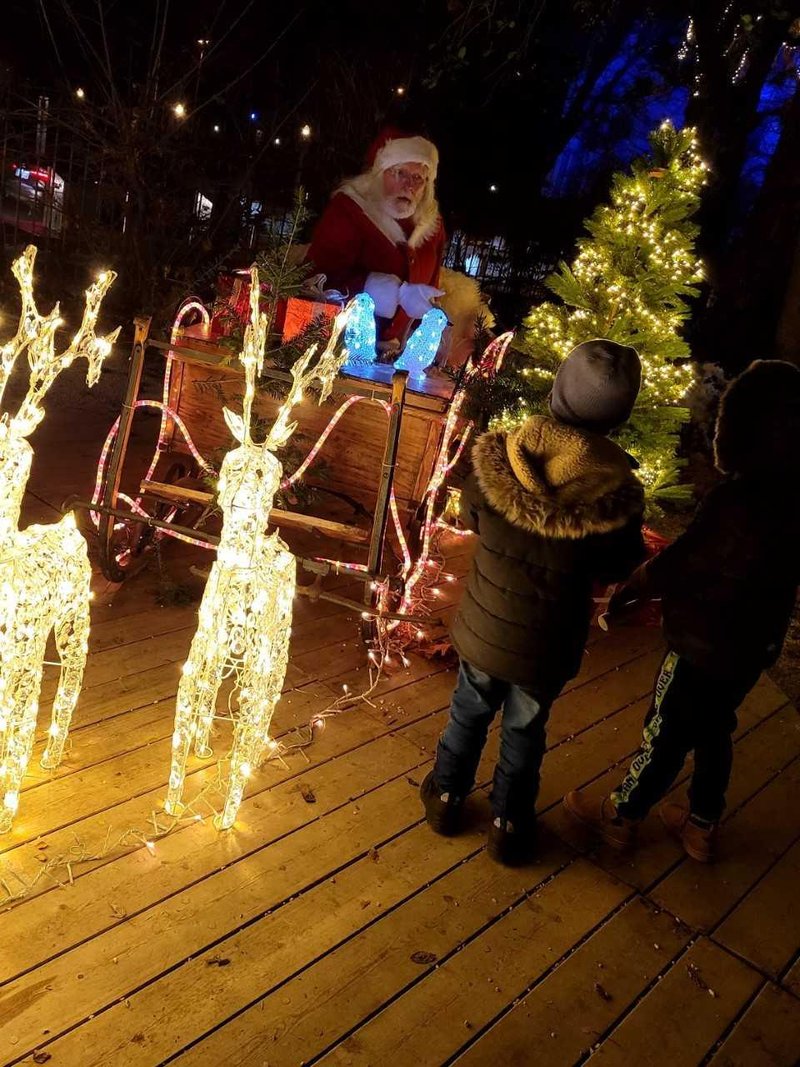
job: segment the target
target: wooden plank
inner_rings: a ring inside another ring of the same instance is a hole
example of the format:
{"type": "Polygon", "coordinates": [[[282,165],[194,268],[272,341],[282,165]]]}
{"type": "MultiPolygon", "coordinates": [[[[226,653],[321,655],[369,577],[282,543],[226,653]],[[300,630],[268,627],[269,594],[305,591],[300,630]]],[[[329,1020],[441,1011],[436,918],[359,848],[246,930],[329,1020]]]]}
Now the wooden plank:
{"type": "Polygon", "coordinates": [[[449,708],[455,681],[455,673],[449,670],[440,670],[436,673],[427,675],[402,688],[389,691],[385,697],[378,697],[371,712],[389,727],[406,726],[449,708]]]}
{"type": "MultiPolygon", "coordinates": [[[[620,853],[598,843],[596,839],[559,807],[548,816],[548,823],[559,835],[580,851],[590,850],[595,860],[605,869],[643,891],[667,873],[684,856],[681,847],[665,830],[657,812],[653,811],[640,827],[638,846],[634,852],[620,853]]],[[[771,723],[776,713],[768,714],[767,709],[777,700],[784,700],[783,695],[764,688],[762,698],[755,694],[740,714],[740,728],[735,749],[734,774],[728,796],[730,813],[761,789],[775,772],[776,736],[780,737],[785,727],[783,722],[771,723]]],[[[618,785],[626,770],[630,758],[626,755],[604,774],[588,786],[590,795],[605,796],[618,785]]],[[[690,761],[679,778],[668,799],[685,803],[685,786],[691,767],[690,761]]],[[[792,750],[784,750],[783,764],[789,763],[793,757],[792,750]]]]}
{"type": "MultiPolygon", "coordinates": [[[[440,877],[474,852],[481,841],[475,832],[438,842],[436,849],[420,847],[429,830],[420,826],[383,844],[377,854],[371,847],[395,833],[418,809],[417,792],[405,782],[396,782],[378,791],[355,812],[349,807],[275,844],[252,860],[194,885],[139,921],[138,917],[47,966],[39,969],[20,983],[35,983],[39,997],[12,995],[19,1012],[0,1014],[0,1041],[16,1035],[21,1052],[39,1036],[43,1014],[54,1036],[83,1017],[84,1023],[46,1046],[56,1061],[90,1067],[113,1063],[119,1067],[163,1061],[251,1002],[259,990],[268,990],[415,892],[418,886],[440,877]],[[87,953],[82,983],[76,985],[74,960],[87,953]],[[231,920],[261,917],[231,930],[231,920]],[[187,958],[200,942],[212,946],[187,958]],[[114,957],[126,960],[122,972],[113,962],[114,957]],[[287,900],[305,885],[309,891],[287,900]],[[324,872],[334,872],[323,881],[317,881],[324,872]]],[[[0,1006],[11,1004],[13,985],[0,991],[0,1006]]]]}
{"type": "Polygon", "coordinates": [[[319,1061],[325,1064],[351,1065],[378,1062],[389,1048],[393,1065],[400,1066],[443,1062],[460,1049],[469,1031],[486,1025],[494,1016],[619,905],[631,891],[581,860],[576,861],[439,965],[319,1061]]]}
{"type": "Polygon", "coordinates": [[[124,717],[116,716],[112,721],[95,724],[69,736],[64,761],[53,771],[44,771],[38,763],[46,744],[44,739],[37,741],[21,791],[27,794],[33,789],[39,789],[84,770],[171,737],[174,727],[174,710],[167,701],[162,704],[151,704],[127,713],[124,717]]]}
{"type": "Polygon", "coordinates": [[[596,634],[594,641],[591,634],[584,656],[579,674],[565,685],[561,693],[566,693],[590,680],[597,678],[611,669],[621,669],[644,653],[663,646],[660,631],[650,628],[621,628],[606,634],[596,634]]]}
{"type": "Polygon", "coordinates": [[[729,1035],[708,1062],[710,1067],[794,1067],[800,1062],[800,1006],[796,999],[771,983],[767,983],[729,1035]]]}
{"type": "Polygon", "coordinates": [[[198,604],[158,606],[153,597],[144,609],[121,618],[114,618],[101,621],[92,621],[89,643],[89,654],[93,657],[96,653],[195,626],[197,622],[198,604]]]}
{"type": "MultiPolygon", "coordinates": [[[[334,644],[340,645],[343,635],[357,637],[360,617],[345,611],[339,611],[335,615],[307,621],[301,630],[293,628],[291,642],[291,656],[295,659],[304,654],[320,650],[334,644]]],[[[367,654],[362,645],[361,654],[364,658],[367,654]]]]}
{"type": "Polygon", "coordinates": [[[617,1065],[626,1067],[639,1062],[652,1067],[687,1067],[700,1063],[762,983],[761,976],[702,937],[686,954],[679,958],[663,978],[616,1027],[586,1062],[592,1065],[617,1065]]]}
{"type": "MultiPolygon", "coordinates": [[[[352,543],[362,544],[369,541],[370,531],[364,528],[337,522],[318,516],[272,508],[269,517],[270,524],[278,527],[297,528],[310,528],[322,535],[352,543]]],[[[213,493],[160,482],[144,480],[141,484],[141,492],[172,502],[199,505],[205,507],[213,501],[213,493]]]]}
{"type": "Polygon", "coordinates": [[[443,434],[443,420],[431,420],[428,426],[427,437],[423,453],[423,462],[419,464],[411,492],[411,499],[421,501],[429,484],[437,454],[441,446],[441,441],[443,434]]]}
{"type": "Polygon", "coordinates": [[[685,947],[690,933],[669,915],[649,907],[642,898],[634,898],[521,999],[456,1060],[457,1067],[480,1067],[491,1062],[509,1067],[526,1067],[531,1061],[531,1049],[541,1049],[539,1059],[549,1067],[568,1067],[582,1060],[605,1032],[631,1007],[665,967],[685,947]]]}
{"type": "Polygon", "coordinates": [[[501,876],[483,854],[472,858],[423,892],[408,898],[401,906],[298,973],[291,981],[253,1003],[249,1008],[179,1058],[180,1067],[222,1062],[231,1067],[257,1062],[266,1048],[274,1067],[306,1061],[383,1004],[394,993],[426,973],[475,930],[503,913],[515,900],[532,891],[565,862],[565,854],[551,848],[532,869],[503,871],[501,876]],[[414,958],[418,952],[428,953],[426,959],[414,958]]]}
{"type": "MultiPolygon", "coordinates": [[[[328,462],[328,477],[323,481],[317,478],[313,465],[304,478],[310,484],[319,483],[351,494],[368,491],[373,497],[377,489],[388,420],[383,406],[370,400],[362,400],[349,409],[328,438],[320,459],[328,462]]],[[[230,447],[231,436],[221,416],[222,405],[239,407],[243,381],[235,372],[186,364],[178,412],[189,427],[196,445],[205,456],[218,449],[230,447]]],[[[440,412],[428,410],[426,402],[415,405],[410,399],[403,416],[400,435],[399,461],[395,477],[395,491],[399,501],[406,502],[411,499],[418,470],[424,461],[431,418],[441,420],[440,412]]],[[[297,406],[294,413],[299,425],[298,434],[307,437],[310,445],[316,442],[339,406],[339,399],[320,407],[310,399],[297,406]]],[[[280,402],[262,392],[256,399],[254,411],[258,417],[272,420],[280,402]]]]}
{"type": "MultiPolygon", "coordinates": [[[[193,624],[165,634],[150,637],[95,653],[88,659],[84,677],[84,687],[86,688],[157,666],[185,659],[195,628],[193,624]]],[[[57,682],[54,671],[54,677],[43,684],[43,695],[52,696],[57,682]]]]}
{"type": "MultiPolygon", "coordinates": [[[[102,850],[107,839],[114,840],[132,827],[146,829],[151,825],[151,813],[161,809],[167,767],[163,766],[155,787],[87,817],[77,819],[62,829],[55,829],[46,823],[34,826],[35,836],[22,837],[17,827],[7,839],[6,867],[29,884],[38,874],[42,856],[61,856],[78,845],[90,856],[102,850]]],[[[358,705],[332,721],[322,733],[317,733],[308,754],[287,753],[283,765],[273,762],[255,774],[249,785],[241,811],[242,819],[246,819],[249,805],[259,803],[259,794],[281,782],[301,778],[314,766],[322,766],[352,749],[356,750],[388,732],[402,733],[401,723],[389,727],[358,705]]],[[[276,730],[279,734],[283,727],[282,705],[285,700],[298,701],[297,711],[290,709],[289,720],[300,717],[310,710],[314,699],[319,700],[318,711],[327,705],[327,689],[316,684],[285,694],[276,713],[276,730]]],[[[204,785],[214,780],[216,773],[214,762],[207,767],[190,766],[187,781],[187,799],[197,796],[204,785]]],[[[141,848],[137,842],[118,847],[112,856],[75,865],[73,871],[76,880],[116,858],[141,848]]],[[[55,883],[49,880],[37,882],[27,900],[52,890],[55,883]]],[[[185,825],[170,834],[170,840],[176,840],[186,829],[185,825]]]]}
{"type": "MultiPolygon", "coordinates": [[[[79,723],[83,704],[89,692],[96,687],[119,684],[124,693],[125,679],[131,679],[129,686],[136,687],[141,679],[143,685],[147,684],[145,673],[162,667],[168,672],[177,664],[182,665],[187,655],[196,627],[192,626],[163,635],[104,650],[89,658],[84,676],[84,684],[75,713],[75,721],[79,723]]],[[[298,663],[290,659],[287,668],[284,683],[284,690],[296,687],[318,679],[301,668],[298,663]]],[[[42,684],[41,701],[44,708],[53,699],[58,681],[58,668],[50,668],[42,684]]],[[[308,658],[306,664],[313,672],[314,660],[308,658]]],[[[318,662],[323,663],[328,662],[323,658],[318,662]]],[[[355,652],[351,658],[356,662],[355,652]]]]}
{"type": "Polygon", "coordinates": [[[795,896],[800,879],[800,842],[794,844],[756,886],[749,892],[716,932],[713,938],[724,946],[742,956],[763,971],[777,978],[792,960],[800,947],[800,915],[795,896]]]}
{"type": "MultiPolygon", "coordinates": [[[[70,731],[65,759],[55,771],[45,772],[37,765],[47,740],[45,727],[38,736],[28,773],[23,783],[23,791],[76,772],[171,736],[174,728],[174,702],[170,699],[145,702],[141,708],[124,711],[118,701],[114,714],[70,731]]],[[[287,732],[308,724],[312,716],[327,709],[338,697],[323,683],[311,683],[283,694],[276,707],[271,726],[272,736],[279,739],[287,732]]],[[[212,729],[212,747],[218,748],[227,728],[223,726],[212,729]]],[[[216,702],[220,715],[227,713],[227,692],[222,690],[216,702]]],[[[175,693],[180,672],[176,671],[171,696],[175,693]]]]}
{"type": "MultiPolygon", "coordinates": [[[[178,366],[198,363],[204,366],[216,366],[232,376],[242,377],[242,369],[229,349],[223,348],[208,339],[208,327],[198,324],[181,330],[181,341],[171,346],[169,350],[175,357],[178,366]]],[[[358,374],[343,370],[335,380],[333,387],[334,395],[389,395],[394,368],[390,365],[374,364],[360,369],[358,374]]],[[[410,406],[430,406],[441,412],[453,394],[454,382],[446,377],[428,376],[408,389],[408,402],[410,406]]],[[[288,383],[291,379],[287,372],[267,367],[264,375],[277,381],[282,380],[288,383]]]]}
{"type": "Polygon", "coordinates": [[[644,653],[618,667],[614,667],[602,674],[568,690],[555,703],[547,726],[548,742],[552,745],[570,739],[595,721],[651,694],[655,673],[663,658],[663,650],[659,648],[644,653]]]}
{"type": "MultiPolygon", "coordinates": [[[[104,624],[100,642],[106,647],[90,653],[81,694],[75,716],[75,725],[86,721],[85,716],[95,714],[93,708],[107,696],[112,700],[116,686],[124,699],[128,693],[134,700],[139,689],[149,692],[150,679],[170,677],[185,659],[194,634],[197,609],[195,604],[182,617],[190,619],[192,624],[172,629],[172,622],[164,617],[162,630],[156,623],[145,637],[146,625],[143,621],[135,626],[133,639],[119,644],[113,643],[115,637],[125,638],[124,623],[114,629],[104,624]]],[[[337,607],[329,613],[323,613],[326,621],[314,619],[313,612],[302,615],[293,627],[292,654],[287,672],[285,688],[293,688],[313,680],[314,664],[321,666],[333,662],[338,670],[342,662],[333,652],[326,658],[307,657],[304,670],[296,663],[300,653],[320,648],[344,638],[349,640],[350,655],[347,661],[358,667],[365,662],[366,652],[357,635],[356,620],[337,607]],[[312,635],[309,643],[304,636],[308,629],[312,635]]],[[[58,668],[49,667],[42,686],[42,702],[44,706],[53,697],[57,683],[58,668]]],[[[153,617],[161,620],[160,609],[154,608],[153,617]]],[[[163,609],[171,613],[175,609],[163,609]]]]}
{"type": "Polygon", "coordinates": [[[166,501],[184,504],[191,504],[205,507],[213,501],[214,497],[213,493],[175,484],[146,479],[141,482],[140,491],[166,501]]]}
{"type": "Polygon", "coordinates": [[[360,637],[341,616],[336,616],[331,622],[331,641],[323,647],[293,655],[290,662],[303,678],[326,682],[333,688],[340,688],[339,679],[343,671],[353,672],[351,688],[355,692],[360,691],[367,681],[367,650],[360,637]]]}
{"type": "MultiPolygon", "coordinates": [[[[181,662],[169,662],[126,676],[120,677],[82,691],[77,706],[70,732],[74,745],[79,744],[80,731],[91,727],[104,720],[110,720],[146,705],[170,701],[176,695],[181,673],[181,662]]],[[[49,718],[40,712],[38,735],[43,738],[49,728],[49,718]]]]}
{"type": "MultiPolygon", "coordinates": [[[[414,792],[404,775],[418,763],[418,753],[397,735],[380,739],[322,768],[312,768],[301,776],[304,790],[315,797],[314,804],[304,803],[297,779],[278,784],[264,797],[246,797],[236,835],[220,835],[206,822],[187,826],[181,833],[161,838],[153,855],[142,847],[78,878],[67,894],[51,893],[20,904],[14,912],[15,937],[0,943],[0,981],[4,982],[103,934],[117,947],[129,937],[125,929],[137,915],[136,926],[149,922],[160,904],[172,915],[179,908],[178,923],[193,919],[181,902],[180,894],[193,884],[226,871],[219,886],[247,881],[249,868],[237,866],[251,857],[256,869],[273,862],[274,854],[265,852],[272,843],[285,839],[278,852],[284,858],[303,853],[305,837],[288,838],[314,824],[313,840],[340,827],[358,828],[375,811],[385,812],[384,794],[371,796],[382,788],[393,798],[402,797],[405,816],[419,812],[408,799],[414,792]]],[[[263,891],[259,901],[281,902],[281,894],[300,890],[309,876],[309,867],[291,862],[288,874],[263,891]]],[[[235,927],[243,917],[237,901],[235,916],[227,916],[235,927]]],[[[210,928],[204,920],[194,937],[203,937],[210,928]]],[[[215,907],[230,910],[223,892],[215,907]]],[[[118,981],[125,981],[129,971],[119,970],[118,981]]],[[[219,917],[221,932],[226,932],[224,914],[219,917]]],[[[376,825],[377,841],[384,830],[376,825]]],[[[93,951],[84,944],[81,953],[93,951]]]]}
{"type": "Polygon", "coordinates": [[[725,827],[724,852],[716,864],[705,866],[685,861],[651,892],[652,898],[697,929],[708,930],[721,921],[724,917],[794,842],[800,834],[800,812],[796,803],[797,790],[800,783],[800,759],[796,759],[786,770],[729,819],[725,827]]]}
{"type": "MultiPolygon", "coordinates": [[[[400,666],[398,659],[394,656],[373,691],[376,698],[385,698],[391,693],[423,678],[452,670],[440,661],[429,660],[419,656],[413,655],[408,657],[408,666],[400,666]]],[[[350,642],[347,646],[347,654],[338,661],[323,665],[324,674],[320,675],[331,687],[337,690],[346,685],[354,692],[364,689],[368,673],[366,669],[365,651],[359,656],[355,642],[350,642]],[[330,673],[331,666],[335,669],[330,673]]],[[[310,669],[315,656],[301,657],[297,660],[302,669],[310,669]]],[[[455,680],[455,675],[451,672],[451,677],[455,680]]]]}
{"type": "MultiPolygon", "coordinates": [[[[91,855],[103,848],[110,832],[112,841],[131,827],[149,832],[152,813],[161,810],[170,759],[163,746],[154,746],[56,783],[48,790],[33,790],[30,803],[21,808],[13,830],[0,843],[0,851],[6,851],[4,862],[28,880],[38,871],[42,845],[47,847],[49,856],[67,855],[78,843],[91,855]],[[62,808],[46,802],[60,786],[61,794],[58,799],[63,805],[72,792],[74,800],[62,808]]],[[[343,716],[338,729],[330,728],[318,733],[310,753],[315,764],[321,764],[349,750],[372,740],[382,732],[380,724],[370,717],[356,715],[343,716]]],[[[309,756],[297,752],[287,754],[282,763],[274,761],[254,772],[244,799],[255,803],[260,793],[279,782],[300,776],[310,767],[309,756]]],[[[215,760],[203,765],[192,757],[187,776],[186,799],[191,802],[204,787],[214,783],[217,776],[215,760]]],[[[105,863],[108,859],[81,864],[80,871],[84,873],[105,863]]],[[[136,842],[126,845],[123,851],[131,851],[141,846],[136,842]]],[[[178,836],[186,829],[185,825],[170,836],[178,836]]],[[[40,892],[52,887],[42,884],[40,892]]]]}
{"type": "MultiPolygon", "coordinates": [[[[113,761],[108,761],[48,782],[47,787],[29,790],[21,804],[12,831],[0,840],[0,853],[4,853],[22,844],[96,815],[134,796],[165,789],[171,753],[171,739],[166,739],[120,755],[113,761]]],[[[196,770],[201,764],[191,756],[191,767],[196,770]]]]}
{"type": "Polygon", "coordinates": [[[604,719],[589,730],[581,733],[567,743],[559,745],[552,751],[547,753],[543,762],[541,786],[537,807],[540,811],[560,802],[565,792],[582,786],[606,770],[611,763],[634,750],[640,736],[641,723],[649,698],[645,698],[628,706],[618,713],[604,719]]]}

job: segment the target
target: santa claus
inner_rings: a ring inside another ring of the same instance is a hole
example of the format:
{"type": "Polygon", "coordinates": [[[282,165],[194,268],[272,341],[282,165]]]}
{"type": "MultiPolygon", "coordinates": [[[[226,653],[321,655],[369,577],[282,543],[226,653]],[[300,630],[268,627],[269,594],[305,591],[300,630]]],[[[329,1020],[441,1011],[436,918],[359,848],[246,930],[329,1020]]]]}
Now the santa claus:
{"type": "Polygon", "coordinates": [[[344,182],[333,194],[314,231],[307,258],[327,280],[326,285],[350,296],[366,291],[374,300],[378,322],[379,349],[388,360],[399,354],[413,326],[444,292],[438,287],[446,237],[434,191],[439,155],[433,143],[421,136],[410,136],[389,128],[370,146],[366,172],[344,182]]]}

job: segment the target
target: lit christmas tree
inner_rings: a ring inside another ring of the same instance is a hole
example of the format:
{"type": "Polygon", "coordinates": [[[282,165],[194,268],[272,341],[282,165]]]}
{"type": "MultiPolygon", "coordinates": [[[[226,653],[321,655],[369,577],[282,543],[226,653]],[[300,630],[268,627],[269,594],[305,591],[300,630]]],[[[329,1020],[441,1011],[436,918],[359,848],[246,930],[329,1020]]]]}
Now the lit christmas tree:
{"type": "Polygon", "coordinates": [[[699,195],[707,174],[692,129],[677,130],[667,121],[650,136],[651,154],[633,163],[630,173],[613,176],[610,204],[599,206],[585,225],[590,236],[580,238],[574,264],[561,263],[546,285],[561,300],[536,306],[527,317],[516,346],[529,358],[521,371],[509,371],[492,380],[482,380],[471,398],[471,408],[497,413],[493,425],[512,425],[533,412],[547,412],[547,397],[557,365],[576,344],[596,338],[607,338],[637,348],[643,365],[642,391],[631,421],[613,436],[637,458],[650,500],[687,498],[691,487],[678,485],[680,461],[676,457],[677,437],[689,413],[680,403],[693,379],[689,347],[679,331],[691,312],[686,298],[697,294],[703,271],[693,247],[698,228],[690,221],[699,206],[699,195]]]}

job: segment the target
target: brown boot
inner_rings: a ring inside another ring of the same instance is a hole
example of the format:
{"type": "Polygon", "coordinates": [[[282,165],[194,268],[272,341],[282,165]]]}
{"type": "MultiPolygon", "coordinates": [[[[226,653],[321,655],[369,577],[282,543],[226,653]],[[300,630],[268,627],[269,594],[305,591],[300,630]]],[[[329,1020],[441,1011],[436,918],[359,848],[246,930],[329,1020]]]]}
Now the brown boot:
{"type": "Polygon", "coordinates": [[[614,804],[610,797],[592,798],[576,790],[568,793],[563,799],[563,805],[574,818],[594,831],[610,846],[617,850],[624,850],[634,843],[638,823],[618,815],[614,804]]]}
{"type": "Polygon", "coordinates": [[[687,855],[699,862],[710,863],[716,858],[718,825],[714,824],[704,827],[696,823],[690,816],[690,812],[680,804],[669,802],[662,805],[659,810],[662,821],[667,828],[682,844],[687,855]]]}

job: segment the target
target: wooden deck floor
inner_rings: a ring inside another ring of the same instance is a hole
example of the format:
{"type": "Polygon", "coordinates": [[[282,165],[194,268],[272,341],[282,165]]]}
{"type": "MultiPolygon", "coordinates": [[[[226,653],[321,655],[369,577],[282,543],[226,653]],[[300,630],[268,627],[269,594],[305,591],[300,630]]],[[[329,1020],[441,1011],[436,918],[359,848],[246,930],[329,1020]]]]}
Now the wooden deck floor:
{"type": "MultiPolygon", "coordinates": [[[[329,721],[312,746],[254,774],[235,831],[218,835],[207,820],[187,824],[149,847],[127,830],[149,835],[166,786],[177,678],[193,631],[194,607],[155,607],[152,573],[145,573],[95,605],[87,680],[65,765],[49,777],[33,761],[14,831],[0,842],[3,894],[33,887],[0,917],[0,1062],[88,1067],[329,1064],[542,1064],[789,1065],[800,1059],[800,909],[795,905],[800,863],[800,720],[781,693],[764,678],[741,711],[722,862],[708,870],[686,860],[651,817],[634,857],[594,851],[566,820],[558,803],[566,790],[579,785],[608,788],[635,747],[660,650],[658,632],[632,629],[592,640],[582,670],[553,710],[541,792],[542,848],[536,864],[516,872],[496,867],[484,853],[494,734],[481,767],[469,831],[453,840],[435,839],[422,820],[417,792],[445,718],[453,681],[450,671],[421,659],[383,681],[375,700],[329,721]],[[71,849],[76,862],[56,880],[36,872],[71,849]]],[[[352,619],[329,604],[299,601],[287,689],[273,724],[278,735],[288,733],[363,679],[363,653],[352,619]]],[[[198,789],[213,773],[195,762],[188,789],[198,789]]]]}

